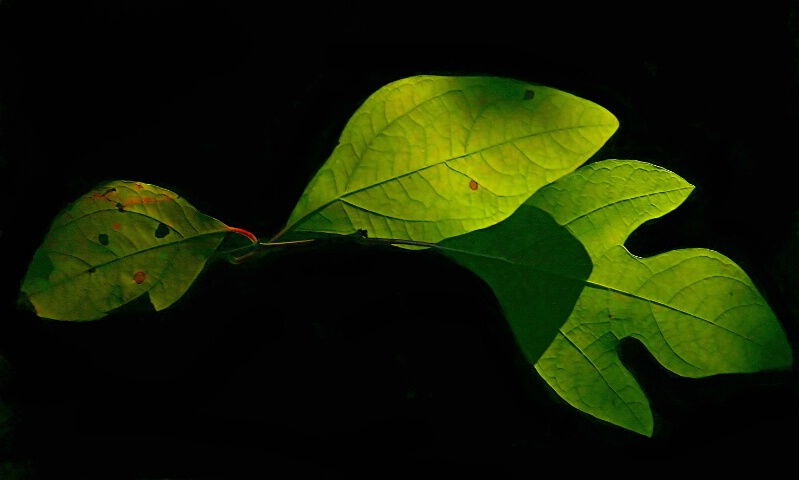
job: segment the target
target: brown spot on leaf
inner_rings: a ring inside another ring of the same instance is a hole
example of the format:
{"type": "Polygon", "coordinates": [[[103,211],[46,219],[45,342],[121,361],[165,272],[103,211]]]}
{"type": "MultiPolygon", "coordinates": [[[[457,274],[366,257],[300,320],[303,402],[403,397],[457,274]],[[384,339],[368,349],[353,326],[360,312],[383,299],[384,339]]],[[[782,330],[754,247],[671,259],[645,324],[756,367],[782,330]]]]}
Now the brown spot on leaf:
{"type": "Polygon", "coordinates": [[[477,182],[476,181],[472,179],[469,183],[469,187],[471,190],[475,191],[477,190],[479,186],[477,182]]]}
{"type": "Polygon", "coordinates": [[[141,271],[137,271],[133,276],[133,280],[134,280],[136,284],[140,284],[144,282],[146,280],[146,276],[145,272],[141,271]]]}

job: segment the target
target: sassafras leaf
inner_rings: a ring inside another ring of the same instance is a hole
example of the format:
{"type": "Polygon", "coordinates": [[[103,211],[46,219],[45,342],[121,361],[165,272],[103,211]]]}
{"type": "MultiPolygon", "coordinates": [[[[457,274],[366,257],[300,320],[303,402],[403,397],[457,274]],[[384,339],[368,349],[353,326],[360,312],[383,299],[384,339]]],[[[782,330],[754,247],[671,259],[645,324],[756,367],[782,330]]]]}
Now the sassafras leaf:
{"type": "Polygon", "coordinates": [[[185,200],[173,192],[153,185],[128,181],[115,181],[101,186],[81,198],[56,218],[42,244],[35,253],[21,287],[22,294],[40,317],[58,320],[84,321],[102,318],[109,312],[146,294],[155,309],[160,310],[170,306],[184,294],[199,274],[208,260],[231,229],[221,222],[199,212],[185,200]]]}
{"type": "Polygon", "coordinates": [[[598,418],[645,435],[652,435],[653,418],[646,395],[620,360],[617,349],[622,337],[638,338],[663,366],[680,376],[693,377],[789,368],[792,363],[792,350],[778,320],[747,274],[729,258],[709,249],[681,249],[642,259],[630,253],[623,245],[630,233],[647,220],[662,216],[682,204],[694,187],[672,172],[647,163],[625,160],[608,160],[587,165],[538,191],[504,223],[440,242],[441,251],[481,276],[493,289],[528,360],[553,389],[571,405],[598,418]],[[579,250],[571,242],[583,244],[579,250]],[[549,226],[542,216],[554,223],[549,226]]]}
{"type": "Polygon", "coordinates": [[[464,77],[418,76],[397,81],[383,87],[368,98],[347,123],[336,148],[308,185],[291,215],[285,229],[277,236],[300,237],[310,232],[349,234],[362,229],[377,237],[434,242],[496,224],[509,216],[538,189],[572,171],[594,154],[618,128],[618,121],[609,111],[591,102],[552,88],[497,77],[464,77]]]}
{"type": "Polygon", "coordinates": [[[591,164],[541,190],[529,203],[548,212],[583,243],[594,264],[590,278],[571,315],[550,347],[534,366],[555,391],[574,406],[595,416],[646,435],[651,435],[653,426],[646,398],[637,383],[620,362],[617,352],[618,341],[626,336],[639,339],[661,364],[676,374],[694,378],[726,373],[742,373],[789,368],[792,364],[792,352],[782,327],[769,306],[747,274],[730,259],[715,251],[697,248],[671,251],[647,258],[634,256],[623,245],[630,233],[645,221],[668,213],[684,201],[693,187],[674,173],[647,163],[615,160],[591,164]]]}

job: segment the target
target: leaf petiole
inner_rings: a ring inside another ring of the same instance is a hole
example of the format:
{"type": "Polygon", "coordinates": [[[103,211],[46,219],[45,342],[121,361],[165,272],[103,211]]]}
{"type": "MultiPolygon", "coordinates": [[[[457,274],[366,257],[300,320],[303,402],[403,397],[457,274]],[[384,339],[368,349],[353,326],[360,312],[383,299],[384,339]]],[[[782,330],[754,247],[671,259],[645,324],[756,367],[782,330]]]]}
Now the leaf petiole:
{"type": "Polygon", "coordinates": [[[327,237],[287,241],[274,241],[258,242],[255,236],[245,230],[228,227],[233,232],[241,234],[253,240],[253,244],[219,253],[223,255],[230,255],[230,263],[237,264],[245,262],[261,251],[265,251],[269,249],[283,247],[287,248],[298,247],[328,246],[334,244],[360,243],[366,245],[386,245],[428,248],[439,246],[434,243],[401,239],[375,238],[368,237],[367,230],[360,230],[350,235],[331,235],[327,237]]]}

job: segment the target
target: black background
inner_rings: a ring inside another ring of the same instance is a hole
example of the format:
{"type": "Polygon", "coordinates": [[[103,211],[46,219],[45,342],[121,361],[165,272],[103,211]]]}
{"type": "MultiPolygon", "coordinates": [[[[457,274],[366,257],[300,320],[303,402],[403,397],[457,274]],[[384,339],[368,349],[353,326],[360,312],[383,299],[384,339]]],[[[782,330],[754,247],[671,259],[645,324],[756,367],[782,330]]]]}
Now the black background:
{"type": "Polygon", "coordinates": [[[492,293],[479,278],[434,254],[341,246],[287,254],[242,266],[212,263],[181,302],[158,314],[133,308],[101,321],[82,324],[43,321],[16,306],[17,291],[31,257],[60,210],[101,182],[117,179],[144,181],[177,191],[203,212],[268,239],[283,225],[306,183],[332,150],[346,121],[368,95],[390,81],[418,74],[472,74],[506,76],[560,88],[605,106],[621,120],[618,132],[594,158],[640,159],[668,168],[698,187],[679,210],[641,227],[627,243],[633,253],[645,256],[676,248],[703,247],[720,251],[738,263],[753,279],[782,322],[796,353],[799,300],[799,208],[796,201],[797,7],[790,2],[767,2],[703,11],[668,1],[630,9],[569,5],[561,11],[529,3],[462,3],[434,9],[431,3],[258,5],[262,2],[100,1],[47,2],[8,0],[0,2],[0,170],[4,199],[0,205],[0,250],[4,267],[0,332],[1,456],[7,478],[263,478],[277,472],[323,476],[473,473],[494,478],[528,478],[551,474],[637,476],[657,473],[721,475],[751,471],[770,477],[795,478],[797,387],[795,372],[770,372],[689,380],[667,373],[637,342],[623,342],[621,356],[646,390],[656,415],[656,434],[650,440],[585,416],[558,399],[521,358],[492,293]]]}

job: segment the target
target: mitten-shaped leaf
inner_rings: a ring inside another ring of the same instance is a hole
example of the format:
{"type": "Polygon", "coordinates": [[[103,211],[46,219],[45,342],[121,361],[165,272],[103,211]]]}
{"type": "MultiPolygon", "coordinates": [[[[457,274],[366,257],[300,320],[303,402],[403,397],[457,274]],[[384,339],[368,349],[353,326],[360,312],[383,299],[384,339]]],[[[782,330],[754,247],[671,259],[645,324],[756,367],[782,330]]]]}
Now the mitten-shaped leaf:
{"type": "Polygon", "coordinates": [[[689,377],[702,377],[724,373],[741,373],[789,367],[792,363],[792,352],[779,322],[747,274],[731,260],[717,252],[705,249],[675,250],[644,259],[633,255],[623,245],[630,233],[645,221],[664,215],[681,204],[694,188],[673,172],[643,162],[611,160],[588,165],[539,191],[528,203],[548,212],[582,242],[594,265],[587,283],[571,315],[550,347],[536,363],[535,368],[557,393],[574,406],[597,417],[650,436],[654,425],[645,394],[619,360],[617,350],[619,340],[627,336],[640,340],[659,362],[674,373],[689,377]]]}

